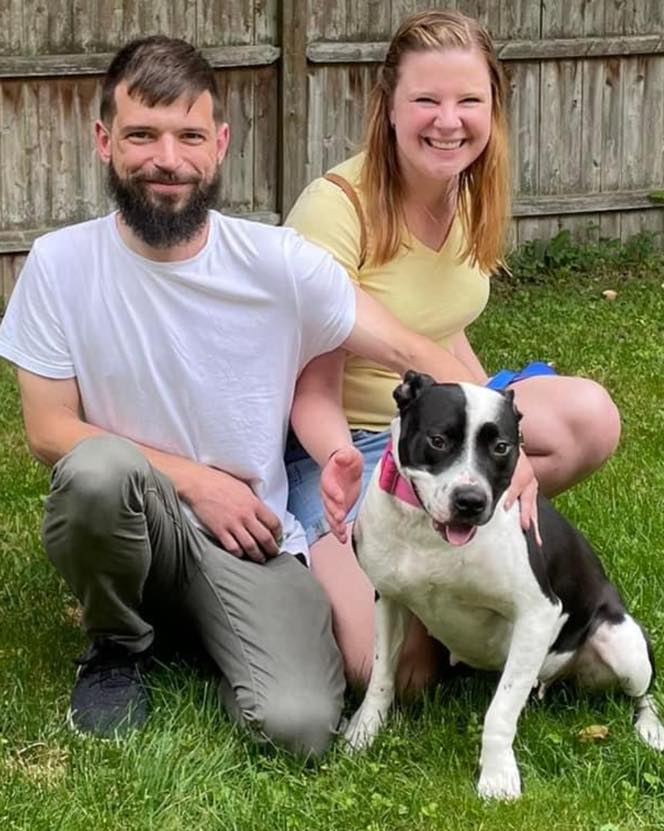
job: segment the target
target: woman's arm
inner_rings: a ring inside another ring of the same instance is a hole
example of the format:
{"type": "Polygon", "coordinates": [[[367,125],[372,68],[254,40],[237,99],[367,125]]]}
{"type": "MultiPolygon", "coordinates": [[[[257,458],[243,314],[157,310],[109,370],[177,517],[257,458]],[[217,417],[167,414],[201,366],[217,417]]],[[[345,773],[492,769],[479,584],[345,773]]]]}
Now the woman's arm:
{"type": "Polygon", "coordinates": [[[475,381],[479,384],[484,385],[488,379],[488,376],[469,342],[465,332],[462,331],[454,340],[452,344],[451,350],[457,359],[473,374],[475,381]]]}
{"type": "Polygon", "coordinates": [[[362,454],[354,448],[342,406],[342,385],[345,354],[341,348],[313,359],[305,368],[297,382],[291,414],[291,425],[303,447],[321,468],[321,494],[325,515],[332,531],[340,542],[345,542],[347,535],[345,521],[346,515],[359,496],[363,467],[362,454]]]}
{"type": "Polygon", "coordinates": [[[297,381],[291,413],[291,425],[296,435],[307,452],[322,468],[333,453],[340,449],[352,446],[350,433],[342,406],[342,389],[345,354],[343,350],[339,349],[313,359],[304,369],[297,381]]]}

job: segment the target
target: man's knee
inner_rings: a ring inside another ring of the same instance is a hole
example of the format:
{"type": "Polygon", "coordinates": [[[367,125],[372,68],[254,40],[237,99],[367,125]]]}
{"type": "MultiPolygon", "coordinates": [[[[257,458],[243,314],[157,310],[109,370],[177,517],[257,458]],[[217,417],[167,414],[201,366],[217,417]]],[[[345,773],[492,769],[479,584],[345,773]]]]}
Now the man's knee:
{"type": "Polygon", "coordinates": [[[266,702],[260,725],[260,731],[270,742],[300,757],[313,758],[321,757],[329,747],[336,733],[341,714],[342,700],[331,694],[313,694],[306,690],[302,690],[298,694],[288,693],[266,702]]]}
{"type": "Polygon", "coordinates": [[[73,526],[81,526],[97,529],[101,534],[106,525],[111,522],[118,509],[131,498],[134,483],[149,471],[149,463],[136,447],[128,440],[112,436],[100,436],[86,439],[79,443],[54,466],[47,510],[65,509],[66,521],[73,526]]]}
{"type": "Polygon", "coordinates": [[[53,470],[50,493],[46,503],[42,531],[43,544],[50,559],[58,567],[66,560],[88,551],[99,550],[97,543],[110,538],[117,529],[118,517],[123,510],[140,511],[141,494],[140,481],[149,472],[149,463],[132,443],[119,437],[101,436],[83,440],[56,464],[53,470]]]}

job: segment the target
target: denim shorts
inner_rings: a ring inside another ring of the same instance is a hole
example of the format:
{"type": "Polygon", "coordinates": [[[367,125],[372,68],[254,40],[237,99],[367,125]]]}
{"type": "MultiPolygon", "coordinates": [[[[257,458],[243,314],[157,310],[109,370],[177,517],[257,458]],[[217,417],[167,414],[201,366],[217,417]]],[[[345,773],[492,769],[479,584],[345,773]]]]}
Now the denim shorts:
{"type": "MultiPolygon", "coordinates": [[[[320,492],[320,467],[306,452],[299,443],[292,431],[288,438],[285,458],[289,488],[288,511],[294,515],[304,528],[309,546],[331,530],[324,516],[320,492]]],[[[361,430],[352,430],[351,434],[354,446],[362,453],[364,460],[361,494],[355,505],[348,514],[347,521],[354,520],[374,469],[381,457],[390,436],[390,430],[379,432],[361,430]]]]}

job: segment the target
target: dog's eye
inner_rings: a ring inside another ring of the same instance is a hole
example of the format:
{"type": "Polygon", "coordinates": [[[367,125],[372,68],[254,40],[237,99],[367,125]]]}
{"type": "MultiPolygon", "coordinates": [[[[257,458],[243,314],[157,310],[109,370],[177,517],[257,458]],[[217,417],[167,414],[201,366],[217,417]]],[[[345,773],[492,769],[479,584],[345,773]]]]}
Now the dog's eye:
{"type": "Polygon", "coordinates": [[[498,456],[502,456],[507,455],[510,449],[510,444],[507,442],[499,440],[494,444],[493,449],[494,454],[498,456]]]}
{"type": "Polygon", "coordinates": [[[438,434],[434,435],[428,436],[428,442],[434,449],[439,450],[444,450],[448,449],[449,441],[446,436],[438,434]]]}

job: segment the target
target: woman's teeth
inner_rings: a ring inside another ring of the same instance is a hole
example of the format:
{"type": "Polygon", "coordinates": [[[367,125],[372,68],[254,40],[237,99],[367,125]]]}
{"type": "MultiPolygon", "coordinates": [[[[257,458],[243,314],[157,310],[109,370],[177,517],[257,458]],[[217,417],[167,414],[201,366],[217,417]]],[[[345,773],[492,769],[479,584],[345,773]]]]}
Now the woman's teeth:
{"type": "Polygon", "coordinates": [[[454,150],[460,148],[464,141],[463,139],[452,141],[440,141],[429,138],[426,138],[425,141],[431,146],[436,149],[447,150],[454,150]]]}

